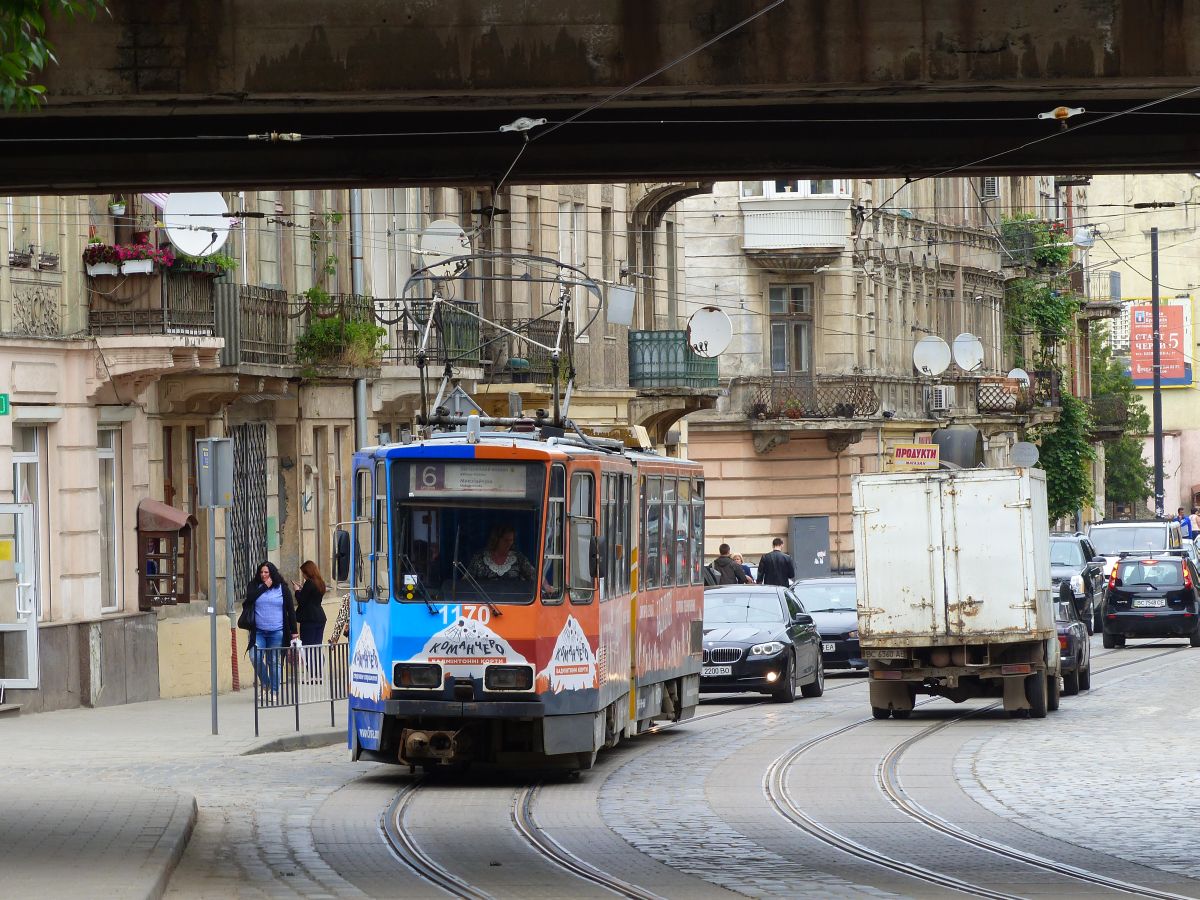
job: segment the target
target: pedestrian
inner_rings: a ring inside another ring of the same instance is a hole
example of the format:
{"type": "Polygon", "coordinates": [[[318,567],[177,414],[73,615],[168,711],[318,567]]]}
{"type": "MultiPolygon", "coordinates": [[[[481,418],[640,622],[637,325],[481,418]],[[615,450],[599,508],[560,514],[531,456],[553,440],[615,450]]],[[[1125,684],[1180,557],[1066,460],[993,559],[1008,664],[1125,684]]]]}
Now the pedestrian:
{"type": "Polygon", "coordinates": [[[314,561],[308,560],[301,565],[301,572],[305,577],[303,584],[291,583],[296,593],[296,615],[301,641],[304,646],[309,680],[319,681],[322,676],[321,654],[327,617],[322,605],[322,600],[327,590],[327,586],[314,561]]]}
{"type": "Polygon", "coordinates": [[[795,578],[795,570],[792,558],[783,551],[784,540],[777,537],[772,541],[772,551],[762,556],[759,563],[757,579],[758,583],[778,586],[789,587],[795,578]]]}
{"type": "Polygon", "coordinates": [[[335,620],[335,624],[328,640],[329,645],[337,644],[343,637],[349,637],[350,632],[349,628],[350,612],[350,595],[347,593],[342,599],[338,614],[335,620]]]}
{"type": "Polygon", "coordinates": [[[1193,506],[1190,518],[1193,539],[1200,537],[1200,508],[1194,507],[1193,506]]]}
{"type": "Polygon", "coordinates": [[[1186,515],[1183,507],[1177,508],[1177,520],[1179,524],[1182,537],[1186,539],[1192,539],[1194,536],[1190,517],[1186,515]]]}
{"type": "Polygon", "coordinates": [[[742,554],[738,553],[731,556],[737,564],[740,565],[746,577],[752,581],[753,581],[753,576],[751,568],[748,564],[745,563],[742,554]]]}
{"type": "Polygon", "coordinates": [[[288,641],[299,638],[295,614],[294,598],[291,590],[281,577],[276,566],[271,561],[263,561],[256,576],[248,585],[238,626],[248,629],[248,649],[254,647],[254,663],[259,682],[269,694],[271,702],[277,701],[280,685],[280,660],[286,634],[288,641]]]}
{"type": "Polygon", "coordinates": [[[713,565],[718,575],[718,584],[724,585],[729,584],[741,584],[752,583],[748,576],[744,573],[741,566],[732,558],[730,545],[724,543],[719,546],[719,556],[714,560],[713,565]]]}

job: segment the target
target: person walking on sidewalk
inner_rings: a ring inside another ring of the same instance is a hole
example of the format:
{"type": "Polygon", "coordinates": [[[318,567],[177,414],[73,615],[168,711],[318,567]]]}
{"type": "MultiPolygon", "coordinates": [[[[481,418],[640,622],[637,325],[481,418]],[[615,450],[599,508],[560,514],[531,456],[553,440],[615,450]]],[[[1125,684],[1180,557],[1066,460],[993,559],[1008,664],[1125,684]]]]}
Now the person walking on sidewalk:
{"type": "Polygon", "coordinates": [[[729,544],[720,544],[719,549],[719,556],[714,560],[713,564],[718,576],[718,585],[753,583],[745,574],[742,568],[730,555],[731,551],[729,544]]]}
{"type": "Polygon", "coordinates": [[[296,592],[296,615],[301,641],[305,648],[307,678],[318,682],[322,676],[321,647],[323,643],[327,617],[322,605],[322,600],[328,588],[314,561],[308,560],[301,565],[301,573],[306,577],[302,585],[293,582],[293,588],[296,592]]]}
{"type": "Polygon", "coordinates": [[[787,554],[783,552],[784,539],[776,537],[772,542],[773,550],[761,557],[758,569],[757,582],[761,584],[789,587],[795,577],[795,570],[792,558],[787,554]]]}
{"type": "Polygon", "coordinates": [[[299,638],[297,627],[293,594],[272,562],[264,561],[259,568],[257,577],[248,585],[240,624],[244,621],[249,633],[248,643],[255,649],[254,662],[259,681],[271,695],[277,695],[280,687],[280,648],[285,644],[285,632],[289,640],[299,638]]]}

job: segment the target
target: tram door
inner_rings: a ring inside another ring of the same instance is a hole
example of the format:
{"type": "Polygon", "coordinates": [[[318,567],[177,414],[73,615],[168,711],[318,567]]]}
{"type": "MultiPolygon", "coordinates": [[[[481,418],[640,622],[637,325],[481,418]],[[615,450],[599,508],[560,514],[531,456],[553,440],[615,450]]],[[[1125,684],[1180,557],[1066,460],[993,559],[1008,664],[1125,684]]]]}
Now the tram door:
{"type": "Polygon", "coordinates": [[[33,536],[34,508],[27,504],[0,504],[0,688],[31,689],[38,687],[38,632],[35,570],[37,557],[33,536]]]}

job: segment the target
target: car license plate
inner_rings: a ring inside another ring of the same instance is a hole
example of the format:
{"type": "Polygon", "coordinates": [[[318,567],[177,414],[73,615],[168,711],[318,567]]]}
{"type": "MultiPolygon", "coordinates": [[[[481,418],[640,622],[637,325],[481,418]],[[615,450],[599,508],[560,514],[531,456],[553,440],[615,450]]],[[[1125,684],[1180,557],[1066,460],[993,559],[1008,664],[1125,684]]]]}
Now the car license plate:
{"type": "Polygon", "coordinates": [[[1159,597],[1153,597],[1151,598],[1134,598],[1132,605],[1135,608],[1158,608],[1165,607],[1166,603],[1165,598],[1159,597]]]}
{"type": "Polygon", "coordinates": [[[702,677],[727,676],[732,675],[732,667],[729,665],[716,665],[712,666],[703,666],[701,673],[702,677]]]}
{"type": "Polygon", "coordinates": [[[834,652],[836,648],[836,644],[833,642],[822,642],[822,652],[834,652]]]}

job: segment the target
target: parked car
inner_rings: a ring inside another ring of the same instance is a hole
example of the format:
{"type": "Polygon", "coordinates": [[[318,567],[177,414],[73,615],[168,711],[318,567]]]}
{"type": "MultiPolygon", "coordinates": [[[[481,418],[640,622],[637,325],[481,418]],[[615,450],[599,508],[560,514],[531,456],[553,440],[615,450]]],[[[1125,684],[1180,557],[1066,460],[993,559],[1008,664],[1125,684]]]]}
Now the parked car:
{"type": "Polygon", "coordinates": [[[1106,559],[1105,576],[1109,577],[1121,552],[1159,551],[1183,548],[1183,540],[1178,522],[1174,520],[1150,520],[1146,521],[1113,521],[1093,524],[1088,530],[1088,537],[1097,553],[1106,559]]]}
{"type": "Polygon", "coordinates": [[[862,656],[858,638],[856,591],[854,575],[838,575],[797,580],[792,585],[792,591],[813,618],[822,641],[822,656],[825,669],[865,669],[867,665],[862,656]]]}
{"type": "Polygon", "coordinates": [[[707,588],[704,593],[703,652],[700,692],[760,692],[770,694],[777,702],[793,702],[798,687],[804,697],[818,697],[824,692],[824,671],[820,650],[820,637],[811,617],[789,589],[769,585],[727,585],[707,588]]]}
{"type": "Polygon", "coordinates": [[[1190,560],[1185,555],[1143,554],[1125,555],[1117,562],[1106,590],[1103,629],[1103,647],[1108,648],[1124,646],[1128,637],[1153,638],[1176,636],[1188,637],[1192,647],[1200,647],[1200,602],[1196,588],[1200,575],[1190,560]]]}
{"type": "Polygon", "coordinates": [[[1105,558],[1099,555],[1088,538],[1081,534],[1052,534],[1050,538],[1050,555],[1052,586],[1056,594],[1062,582],[1068,583],[1076,602],[1079,617],[1086,624],[1089,634],[1102,627],[1101,612],[1108,571],[1105,558]]]}
{"type": "Polygon", "coordinates": [[[1075,596],[1068,585],[1062,585],[1055,601],[1055,616],[1060,648],[1060,669],[1063,681],[1063,694],[1071,696],[1090,689],[1090,629],[1080,617],[1075,596]]]}

